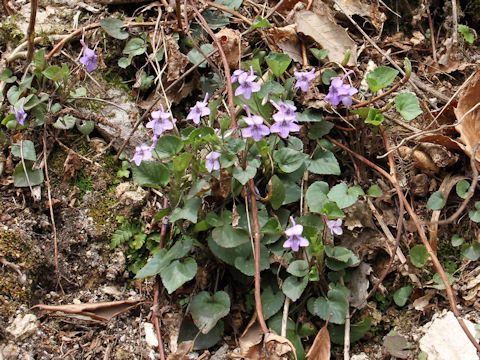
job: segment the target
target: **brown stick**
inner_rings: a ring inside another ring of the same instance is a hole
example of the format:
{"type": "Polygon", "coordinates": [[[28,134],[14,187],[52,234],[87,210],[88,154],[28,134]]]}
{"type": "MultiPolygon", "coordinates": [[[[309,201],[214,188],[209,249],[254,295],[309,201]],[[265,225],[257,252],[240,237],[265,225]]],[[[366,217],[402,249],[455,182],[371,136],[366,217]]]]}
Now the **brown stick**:
{"type": "Polygon", "coordinates": [[[437,57],[436,50],[435,37],[434,32],[432,19],[429,6],[427,6],[426,9],[428,17],[429,26],[430,30],[430,35],[432,46],[432,52],[433,60],[436,65],[437,61],[437,57]]]}
{"type": "MultiPolygon", "coordinates": [[[[405,207],[416,227],[423,244],[427,250],[431,258],[436,271],[439,273],[445,286],[448,300],[452,311],[457,319],[458,322],[471,342],[476,347],[477,351],[480,351],[480,346],[470,332],[461,318],[458,312],[457,305],[453,291],[443,268],[433,251],[417,216],[411,207],[402,190],[399,184],[394,177],[393,177],[384,170],[364,157],[356,153],[352,150],[328,136],[326,136],[327,139],[344,150],[349,152],[354,156],[380,173],[391,182],[396,189],[400,199],[404,204],[405,207]]],[[[389,151],[390,147],[384,131],[382,132],[387,152],[389,151]]],[[[380,130],[384,130],[382,126],[380,130]]]]}
{"type": "Polygon", "coordinates": [[[254,279],[255,285],[255,301],[257,314],[260,325],[265,336],[268,332],[268,328],[265,322],[261,300],[261,293],[260,286],[261,288],[260,265],[260,252],[261,232],[258,217],[258,211],[256,201],[255,187],[253,179],[250,179],[249,182],[250,198],[254,231],[255,247],[254,252],[255,250],[255,275],[254,279]]]}
{"type": "Polygon", "coordinates": [[[28,49],[27,56],[27,64],[28,64],[32,61],[34,53],[34,41],[36,17],[37,12],[38,4],[37,0],[31,0],[31,7],[30,20],[29,25],[27,31],[28,49]]]}
{"type": "Polygon", "coordinates": [[[164,349],[161,332],[159,319],[156,313],[157,308],[159,303],[159,292],[160,294],[159,287],[159,281],[157,276],[157,278],[154,287],[153,311],[152,313],[153,321],[156,332],[158,343],[158,349],[160,356],[160,360],[165,360],[165,354],[164,349]]]}

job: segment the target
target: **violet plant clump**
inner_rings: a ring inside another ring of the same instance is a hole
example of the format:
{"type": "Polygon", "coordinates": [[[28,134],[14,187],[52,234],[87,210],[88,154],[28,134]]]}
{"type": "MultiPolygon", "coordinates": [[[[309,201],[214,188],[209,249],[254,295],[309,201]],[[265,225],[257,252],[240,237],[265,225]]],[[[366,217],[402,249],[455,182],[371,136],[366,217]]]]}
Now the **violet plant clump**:
{"type": "Polygon", "coordinates": [[[296,132],[300,130],[300,127],[294,122],[298,121],[297,117],[295,113],[296,107],[293,105],[288,104],[280,101],[278,104],[271,100],[272,105],[277,108],[278,112],[272,115],[272,117],[275,122],[271,127],[270,130],[271,133],[279,133],[280,137],[286,139],[289,135],[290,132],[296,132]]]}
{"type": "Polygon", "coordinates": [[[210,110],[208,107],[208,94],[207,92],[203,101],[197,101],[195,106],[191,108],[191,109],[187,117],[187,120],[193,120],[194,124],[199,124],[200,122],[201,117],[205,116],[210,115],[210,110]]]}
{"type": "Polygon", "coordinates": [[[87,47],[87,46],[83,40],[79,40],[83,48],[84,56],[80,58],[79,62],[86,66],[86,72],[90,72],[96,69],[98,65],[97,62],[97,56],[94,50],[91,49],[87,47]]]}
{"type": "Polygon", "coordinates": [[[146,128],[154,129],[154,136],[159,137],[165,130],[172,130],[174,127],[172,113],[164,111],[163,105],[160,104],[161,110],[153,111],[151,114],[152,120],[146,124],[146,128]]]}
{"type": "Polygon", "coordinates": [[[257,77],[254,73],[253,67],[250,67],[250,73],[243,71],[236,73],[236,70],[232,76],[235,81],[239,83],[239,85],[235,92],[235,96],[243,95],[244,98],[248,100],[253,93],[260,91],[261,87],[256,81],[257,77]]]}
{"type": "Polygon", "coordinates": [[[150,146],[146,144],[142,144],[141,146],[136,147],[136,150],[132,160],[137,166],[140,166],[141,162],[144,161],[151,160],[153,157],[152,150],[153,150],[152,146],[150,146]]]}
{"type": "Polygon", "coordinates": [[[14,109],[15,113],[15,117],[17,121],[20,125],[24,126],[24,122],[27,117],[27,114],[24,109],[24,99],[23,99],[19,107],[14,109]]]}
{"type": "Polygon", "coordinates": [[[309,241],[302,236],[303,232],[303,226],[299,224],[296,224],[294,218],[290,215],[290,220],[293,226],[285,230],[285,234],[288,238],[283,245],[284,248],[290,248],[295,252],[299,250],[299,247],[305,247],[309,246],[309,241]]]}
{"type": "Polygon", "coordinates": [[[300,88],[303,92],[307,92],[309,88],[309,84],[314,78],[315,80],[315,67],[308,72],[294,72],[294,75],[297,80],[295,84],[294,88],[300,88]]]}
{"type": "Polygon", "coordinates": [[[328,101],[334,106],[338,106],[342,102],[344,106],[351,106],[353,101],[351,97],[359,91],[356,88],[351,86],[350,84],[344,83],[345,78],[354,71],[348,71],[342,78],[338,77],[331,80],[331,84],[329,89],[329,93],[327,95],[324,100],[328,101]]]}
{"type": "Polygon", "coordinates": [[[218,160],[221,155],[219,152],[213,151],[206,156],[205,166],[208,172],[210,172],[210,173],[215,170],[219,170],[220,168],[220,164],[219,160],[218,160]]]}
{"type": "Polygon", "coordinates": [[[248,116],[243,119],[248,126],[242,130],[242,136],[245,138],[251,137],[257,143],[263,136],[267,136],[270,132],[270,130],[267,126],[263,124],[264,120],[261,116],[257,115],[251,115],[249,111],[247,105],[245,108],[248,116]]]}

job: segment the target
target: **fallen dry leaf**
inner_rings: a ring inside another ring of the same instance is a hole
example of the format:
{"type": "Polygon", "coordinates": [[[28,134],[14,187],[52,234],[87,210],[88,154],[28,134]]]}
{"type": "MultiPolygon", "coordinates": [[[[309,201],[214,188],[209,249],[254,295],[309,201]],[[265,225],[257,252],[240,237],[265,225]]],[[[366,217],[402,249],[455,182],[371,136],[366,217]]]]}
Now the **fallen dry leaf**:
{"type": "Polygon", "coordinates": [[[177,349],[176,352],[172,353],[168,355],[167,360],[178,360],[189,359],[185,356],[192,351],[194,344],[194,340],[189,340],[191,341],[184,341],[179,344],[177,349]]]}
{"type": "Polygon", "coordinates": [[[295,359],[297,359],[295,348],[291,342],[286,338],[276,334],[272,331],[265,336],[265,346],[267,350],[269,360],[270,359],[274,359],[278,358],[279,359],[288,354],[293,354],[295,359]]]}
{"type": "Polygon", "coordinates": [[[331,355],[331,343],[329,333],[327,328],[328,324],[328,320],[325,325],[317,334],[311,347],[306,356],[308,360],[329,360],[331,355]]]}
{"type": "Polygon", "coordinates": [[[67,157],[63,165],[64,179],[64,181],[68,181],[74,177],[77,170],[81,169],[82,165],[81,159],[72,151],[70,150],[69,149],[67,157]]]}
{"type": "Polygon", "coordinates": [[[406,146],[401,146],[398,150],[399,155],[402,159],[407,160],[411,159],[413,161],[413,165],[419,169],[429,173],[433,173],[438,171],[439,169],[428,154],[420,150],[413,149],[406,146]]]}
{"type": "Polygon", "coordinates": [[[58,311],[66,313],[90,317],[92,320],[109,321],[114,317],[127,311],[145,302],[145,299],[140,299],[136,300],[127,300],[107,302],[78,304],[56,305],[49,305],[41,304],[33,306],[32,309],[36,308],[49,311],[58,311]]]}
{"type": "Polygon", "coordinates": [[[246,358],[254,360],[262,358],[263,354],[262,346],[263,334],[261,327],[256,320],[256,312],[239,339],[239,345],[242,356],[246,358]]]}
{"type": "Polygon", "coordinates": [[[267,35],[271,38],[272,42],[286,54],[290,56],[294,61],[302,63],[301,46],[297,33],[295,24],[292,24],[284,27],[274,27],[266,31],[267,35]]]}
{"type": "MultiPolygon", "coordinates": [[[[457,108],[455,108],[455,114],[459,123],[455,128],[460,135],[459,141],[463,151],[470,157],[472,157],[474,148],[480,140],[480,110],[478,105],[480,101],[480,68],[471,79],[467,83],[464,90],[460,95],[457,108]]],[[[479,167],[480,157],[480,151],[477,151],[475,158],[477,162],[477,167],[479,167]]]]}
{"type": "MultiPolygon", "coordinates": [[[[227,59],[227,61],[230,67],[235,69],[239,67],[241,47],[240,36],[240,31],[228,28],[223,28],[215,35],[219,39],[227,59]]],[[[242,48],[242,54],[244,49],[242,48]]]]}
{"type": "Polygon", "coordinates": [[[189,63],[190,62],[187,56],[183,54],[179,51],[179,47],[177,42],[172,36],[167,36],[165,40],[166,45],[166,49],[168,57],[167,78],[168,82],[178,79],[180,75],[184,70],[189,63]]]}
{"type": "Polygon", "coordinates": [[[351,53],[348,65],[356,65],[356,44],[349,36],[344,28],[337,24],[329,14],[328,6],[324,6],[325,12],[321,15],[317,14],[311,11],[305,10],[297,12],[295,19],[297,26],[297,32],[301,33],[312,38],[314,40],[323,48],[328,50],[328,60],[340,63],[343,61],[346,51],[350,49],[351,53]]]}

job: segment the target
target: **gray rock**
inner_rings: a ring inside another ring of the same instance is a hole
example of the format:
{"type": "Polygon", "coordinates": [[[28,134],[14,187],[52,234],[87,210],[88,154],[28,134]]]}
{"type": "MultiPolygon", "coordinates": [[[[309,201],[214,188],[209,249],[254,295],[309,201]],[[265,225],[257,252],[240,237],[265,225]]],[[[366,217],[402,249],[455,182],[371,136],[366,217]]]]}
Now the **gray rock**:
{"type": "Polygon", "coordinates": [[[369,360],[370,358],[366,354],[362,352],[363,353],[353,355],[351,356],[351,360],[369,360]]]}
{"type": "Polygon", "coordinates": [[[139,186],[129,182],[125,182],[118,185],[116,189],[116,195],[119,200],[117,206],[118,213],[128,218],[137,214],[145,203],[147,199],[147,193],[144,189],[139,186]]]}
{"type": "Polygon", "coordinates": [[[16,340],[22,340],[34,334],[38,327],[38,323],[37,318],[34,314],[25,314],[24,316],[18,315],[14,320],[11,325],[6,328],[6,332],[10,335],[16,340]]]}
{"type": "MultiPolygon", "coordinates": [[[[460,326],[453,313],[449,311],[444,315],[438,317],[423,327],[425,334],[420,340],[420,349],[428,355],[428,359],[443,360],[478,360],[476,349],[470,341],[460,326]]],[[[463,320],[473,336],[475,336],[475,324],[467,320],[463,320]]]]}
{"type": "MultiPolygon", "coordinates": [[[[135,102],[131,101],[127,95],[123,90],[116,88],[112,88],[107,91],[105,98],[114,102],[117,106],[106,104],[101,110],[102,115],[107,119],[108,123],[97,122],[95,125],[100,134],[109,142],[113,139],[114,141],[112,145],[114,149],[118,151],[125,139],[127,139],[137,119],[138,113],[138,109],[135,102]]],[[[129,140],[129,142],[124,150],[129,156],[133,155],[136,146],[140,146],[149,137],[144,127],[140,126],[129,140]]]]}

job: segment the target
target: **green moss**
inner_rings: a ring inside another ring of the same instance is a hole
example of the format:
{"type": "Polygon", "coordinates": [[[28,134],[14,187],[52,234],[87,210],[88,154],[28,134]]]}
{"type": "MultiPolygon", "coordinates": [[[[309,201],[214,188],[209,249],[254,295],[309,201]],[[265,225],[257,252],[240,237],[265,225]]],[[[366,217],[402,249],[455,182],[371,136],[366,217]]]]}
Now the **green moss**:
{"type": "Polygon", "coordinates": [[[71,185],[75,185],[78,187],[79,191],[78,199],[81,200],[87,191],[93,191],[92,180],[90,177],[86,177],[82,171],[79,171],[75,179],[71,179],[70,182],[71,185]]]}
{"type": "MultiPolygon", "coordinates": [[[[0,256],[9,262],[19,267],[23,273],[26,273],[29,277],[32,276],[32,270],[35,266],[37,260],[32,251],[33,244],[29,238],[12,231],[2,231],[0,234],[0,256]]],[[[23,284],[19,281],[17,273],[10,269],[4,267],[3,271],[0,277],[0,317],[7,321],[10,316],[14,315],[17,308],[22,304],[28,304],[32,295],[30,286],[23,284]]]]}
{"type": "Polygon", "coordinates": [[[23,32],[20,29],[17,24],[21,21],[26,21],[23,17],[19,15],[14,15],[9,17],[4,21],[0,23],[0,43],[8,44],[9,42],[14,48],[23,40],[24,36],[23,32]]]}

